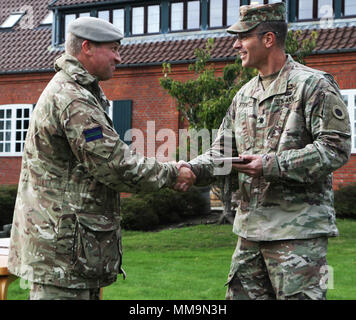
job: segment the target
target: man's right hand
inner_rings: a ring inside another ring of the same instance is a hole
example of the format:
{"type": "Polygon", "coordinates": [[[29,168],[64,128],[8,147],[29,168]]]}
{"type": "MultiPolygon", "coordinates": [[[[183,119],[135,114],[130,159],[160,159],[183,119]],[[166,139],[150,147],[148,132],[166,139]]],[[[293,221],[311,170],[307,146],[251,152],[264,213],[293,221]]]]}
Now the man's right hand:
{"type": "Polygon", "coordinates": [[[177,168],[179,173],[178,176],[177,181],[174,187],[173,188],[178,191],[182,191],[184,192],[188,190],[195,182],[196,178],[195,174],[191,171],[190,166],[187,162],[181,161],[179,161],[176,165],[177,168]]]}

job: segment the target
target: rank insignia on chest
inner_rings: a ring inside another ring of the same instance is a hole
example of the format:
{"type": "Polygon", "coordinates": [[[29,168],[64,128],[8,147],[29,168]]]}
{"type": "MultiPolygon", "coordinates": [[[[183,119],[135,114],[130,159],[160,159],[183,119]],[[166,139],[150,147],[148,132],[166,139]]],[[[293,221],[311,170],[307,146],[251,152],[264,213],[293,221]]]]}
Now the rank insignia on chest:
{"type": "Polygon", "coordinates": [[[257,118],[257,122],[256,127],[258,128],[262,128],[266,126],[266,114],[261,114],[263,115],[258,115],[257,118]]]}
{"type": "Polygon", "coordinates": [[[84,131],[84,134],[86,142],[88,142],[103,138],[102,127],[94,127],[96,128],[89,129],[84,131]]]}

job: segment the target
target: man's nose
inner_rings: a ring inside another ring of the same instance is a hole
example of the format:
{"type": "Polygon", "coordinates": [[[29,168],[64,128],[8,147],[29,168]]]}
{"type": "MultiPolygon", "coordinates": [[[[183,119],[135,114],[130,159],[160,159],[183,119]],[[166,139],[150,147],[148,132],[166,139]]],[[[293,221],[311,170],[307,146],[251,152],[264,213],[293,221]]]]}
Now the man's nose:
{"type": "Polygon", "coordinates": [[[236,49],[240,49],[241,47],[241,41],[238,39],[237,38],[233,45],[233,48],[236,49]]]}
{"type": "Polygon", "coordinates": [[[117,52],[115,56],[115,58],[116,64],[120,64],[122,61],[121,57],[119,52],[117,52]]]}

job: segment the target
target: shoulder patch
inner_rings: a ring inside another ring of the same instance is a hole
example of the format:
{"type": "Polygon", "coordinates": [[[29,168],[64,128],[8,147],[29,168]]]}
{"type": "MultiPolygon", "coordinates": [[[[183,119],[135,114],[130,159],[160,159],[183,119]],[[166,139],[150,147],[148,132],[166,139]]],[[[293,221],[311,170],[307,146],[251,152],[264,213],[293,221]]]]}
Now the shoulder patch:
{"type": "Polygon", "coordinates": [[[98,126],[100,127],[97,127],[90,129],[84,131],[84,134],[86,142],[88,142],[103,138],[102,127],[98,126]]]}
{"type": "Polygon", "coordinates": [[[342,107],[338,106],[339,105],[334,105],[332,108],[332,112],[334,116],[335,117],[340,120],[343,120],[345,118],[345,114],[342,107]]]}

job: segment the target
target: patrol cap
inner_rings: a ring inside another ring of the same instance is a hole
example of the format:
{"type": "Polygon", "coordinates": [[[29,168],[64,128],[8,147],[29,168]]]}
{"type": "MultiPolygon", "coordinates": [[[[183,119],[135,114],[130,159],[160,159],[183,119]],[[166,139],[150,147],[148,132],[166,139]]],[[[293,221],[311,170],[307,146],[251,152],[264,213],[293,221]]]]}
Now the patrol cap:
{"type": "Polygon", "coordinates": [[[112,24],[102,19],[93,17],[79,17],[71,22],[68,26],[68,31],[78,37],[96,42],[119,42],[123,37],[123,35],[119,29],[112,24]]]}
{"type": "Polygon", "coordinates": [[[231,26],[226,30],[229,33],[233,34],[245,32],[249,31],[258,26],[261,22],[268,21],[279,21],[286,22],[286,10],[285,5],[282,1],[277,3],[264,5],[247,5],[241,6],[239,12],[240,14],[239,21],[231,26]]]}

